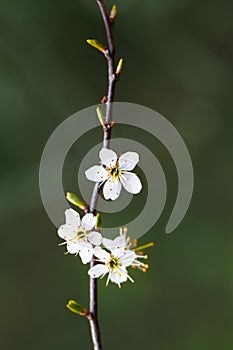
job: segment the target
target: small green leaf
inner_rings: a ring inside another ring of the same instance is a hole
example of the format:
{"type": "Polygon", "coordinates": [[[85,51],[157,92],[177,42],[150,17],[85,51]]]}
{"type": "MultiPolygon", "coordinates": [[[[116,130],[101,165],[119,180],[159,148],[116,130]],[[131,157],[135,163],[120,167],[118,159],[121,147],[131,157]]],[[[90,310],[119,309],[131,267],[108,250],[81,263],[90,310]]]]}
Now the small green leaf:
{"type": "Polygon", "coordinates": [[[113,5],[111,10],[110,13],[109,18],[112,23],[114,23],[116,19],[117,13],[117,6],[115,5],[113,5]]]}
{"type": "Polygon", "coordinates": [[[75,194],[70,192],[67,192],[66,195],[67,200],[71,203],[83,210],[87,209],[87,204],[82,200],[75,194]]]}
{"type": "Polygon", "coordinates": [[[104,126],[105,122],[105,118],[102,111],[100,107],[97,107],[96,109],[97,115],[101,125],[104,126]]]}
{"type": "Polygon", "coordinates": [[[76,314],[83,316],[88,316],[89,312],[80,304],[78,303],[74,300],[69,300],[66,306],[70,311],[76,314]]]}
{"type": "Polygon", "coordinates": [[[123,58],[121,58],[118,63],[116,70],[116,75],[118,75],[118,76],[122,73],[123,69],[123,58]]]}
{"type": "Polygon", "coordinates": [[[95,39],[87,39],[87,43],[93,47],[97,49],[103,53],[105,53],[107,49],[106,48],[102,43],[95,39]]]}
{"type": "Polygon", "coordinates": [[[97,228],[101,227],[102,223],[102,217],[100,213],[97,213],[96,218],[96,226],[97,228]]]}

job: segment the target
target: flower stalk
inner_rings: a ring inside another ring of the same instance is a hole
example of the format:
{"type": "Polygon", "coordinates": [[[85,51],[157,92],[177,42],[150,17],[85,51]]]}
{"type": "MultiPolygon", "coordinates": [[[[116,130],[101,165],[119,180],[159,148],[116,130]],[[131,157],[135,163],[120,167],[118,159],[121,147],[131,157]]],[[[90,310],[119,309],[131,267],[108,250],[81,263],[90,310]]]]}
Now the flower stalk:
{"type": "MultiPolygon", "coordinates": [[[[105,123],[103,129],[103,148],[109,148],[111,137],[111,133],[113,125],[112,120],[112,103],[114,100],[115,86],[117,81],[117,77],[115,73],[115,45],[112,28],[115,20],[115,17],[113,22],[110,15],[109,17],[107,8],[104,0],[96,0],[97,4],[99,7],[101,13],[105,28],[108,46],[108,47],[104,54],[107,60],[108,68],[108,82],[107,95],[105,100],[106,106],[105,123]]],[[[90,277],[89,292],[89,310],[90,314],[89,318],[91,333],[93,344],[94,350],[102,350],[102,345],[101,340],[99,323],[98,318],[98,309],[97,286],[97,279],[90,277]]],[[[99,182],[94,185],[89,208],[89,213],[95,213],[98,199],[98,190],[99,182]]],[[[90,264],[90,269],[96,265],[93,259],[90,264]]],[[[116,13],[116,7],[115,9],[115,15],[116,13]]]]}

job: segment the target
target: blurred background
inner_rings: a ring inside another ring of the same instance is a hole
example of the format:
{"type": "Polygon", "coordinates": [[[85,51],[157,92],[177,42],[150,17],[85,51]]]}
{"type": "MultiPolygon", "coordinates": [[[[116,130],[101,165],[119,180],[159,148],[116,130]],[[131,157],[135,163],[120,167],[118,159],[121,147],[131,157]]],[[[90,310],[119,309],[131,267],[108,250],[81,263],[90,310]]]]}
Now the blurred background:
{"type": "MultiPolygon", "coordinates": [[[[227,0],[198,2],[190,0],[126,0],[116,2],[119,11],[115,29],[118,58],[125,57],[124,74],[117,87],[116,100],[141,104],[156,110],[170,120],[186,142],[192,158],[195,174],[195,187],[193,199],[187,215],[177,230],[168,236],[164,232],[177,192],[177,177],[172,160],[164,147],[156,140],[138,136],[141,142],[148,143],[162,164],[168,180],[168,200],[162,216],[153,229],[141,239],[141,243],[153,240],[156,246],[148,251],[150,268],[147,274],[132,271],[136,284],[126,283],[120,291],[116,285],[105,286],[104,281],[99,282],[100,318],[103,335],[104,349],[118,350],[157,349],[162,350],[233,349],[233,328],[232,295],[233,291],[232,178],[232,151],[233,27],[232,17],[233,3],[227,0]]],[[[88,321],[70,313],[65,307],[67,300],[73,298],[87,305],[88,279],[78,258],[63,255],[64,249],[56,246],[60,241],[42,206],[38,183],[38,171],[41,154],[49,136],[62,121],[80,109],[99,103],[106,90],[106,63],[101,55],[85,43],[86,38],[105,40],[103,26],[95,0],[58,0],[54,1],[11,0],[0,2],[0,129],[1,168],[0,193],[1,240],[0,291],[0,348],[6,350],[91,349],[88,321]]],[[[74,148],[64,170],[65,190],[76,190],[73,162],[77,168],[79,160],[74,148]]],[[[82,141],[88,150],[91,146],[90,137],[82,141]]],[[[123,129],[114,130],[114,136],[121,136],[123,129]]],[[[127,215],[132,215],[134,209],[131,205],[127,215]]],[[[95,136],[101,140],[101,133],[98,129],[95,136]]],[[[127,135],[136,136],[129,129],[127,135]]]]}

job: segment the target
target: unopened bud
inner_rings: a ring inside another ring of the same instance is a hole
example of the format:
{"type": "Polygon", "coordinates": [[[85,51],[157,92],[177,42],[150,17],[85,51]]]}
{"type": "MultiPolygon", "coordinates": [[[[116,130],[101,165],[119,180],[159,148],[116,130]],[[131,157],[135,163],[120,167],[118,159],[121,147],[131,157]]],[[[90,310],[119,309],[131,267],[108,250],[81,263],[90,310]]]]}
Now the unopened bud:
{"type": "Polygon", "coordinates": [[[88,310],[84,308],[81,304],[78,303],[74,300],[69,300],[66,306],[70,311],[81,316],[88,316],[89,314],[88,310]]]}
{"type": "Polygon", "coordinates": [[[121,58],[118,63],[116,70],[116,75],[118,76],[122,73],[123,69],[123,59],[121,58]]]}
{"type": "Polygon", "coordinates": [[[101,125],[104,126],[105,122],[105,118],[102,111],[100,107],[97,107],[96,109],[97,115],[101,125]]]}
{"type": "Polygon", "coordinates": [[[117,6],[115,5],[113,5],[111,10],[110,12],[109,19],[111,23],[114,23],[116,19],[117,13],[117,6]]]}
{"type": "Polygon", "coordinates": [[[96,218],[96,227],[99,228],[101,227],[102,223],[102,217],[100,213],[97,213],[96,218]]]}
{"type": "Polygon", "coordinates": [[[95,48],[101,52],[105,54],[107,50],[105,46],[102,43],[95,39],[88,39],[86,40],[89,45],[95,48]]]}
{"type": "Polygon", "coordinates": [[[87,204],[75,194],[70,192],[67,192],[66,195],[67,200],[71,203],[83,210],[86,210],[87,208],[87,204]]]}

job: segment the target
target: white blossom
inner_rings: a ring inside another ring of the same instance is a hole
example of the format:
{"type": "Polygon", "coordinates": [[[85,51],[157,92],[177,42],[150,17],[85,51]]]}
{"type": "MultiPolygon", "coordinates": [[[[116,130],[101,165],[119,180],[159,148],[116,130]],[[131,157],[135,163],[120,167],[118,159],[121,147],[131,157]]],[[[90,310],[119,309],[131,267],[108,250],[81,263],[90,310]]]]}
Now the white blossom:
{"type": "Polygon", "coordinates": [[[97,246],[101,244],[102,238],[101,234],[99,232],[93,231],[93,229],[96,223],[96,218],[92,213],[85,214],[81,220],[78,212],[72,209],[68,209],[65,211],[66,223],[58,229],[58,236],[66,241],[60,245],[67,244],[67,252],[71,254],[79,254],[82,261],[85,264],[91,261],[93,256],[94,250],[94,246],[97,246]]]}
{"type": "Polygon", "coordinates": [[[103,190],[103,194],[105,199],[109,199],[114,200],[118,198],[120,194],[122,186],[130,193],[134,194],[138,194],[142,189],[142,185],[140,180],[136,174],[131,172],[139,161],[139,155],[135,152],[127,152],[118,157],[114,151],[104,148],[102,148],[99,155],[102,165],[96,165],[86,170],[85,174],[88,179],[95,182],[100,182],[102,185],[104,182],[103,190]]]}
{"type": "Polygon", "coordinates": [[[109,280],[116,284],[120,287],[121,283],[126,282],[129,278],[133,283],[133,279],[129,275],[126,268],[132,264],[136,257],[135,253],[131,251],[121,250],[115,251],[115,254],[110,253],[100,247],[96,247],[94,250],[94,254],[97,258],[99,263],[92,267],[88,272],[91,278],[96,278],[100,277],[103,278],[107,273],[108,275],[106,286],[107,284],[108,286],[109,280]]]}
{"type": "Polygon", "coordinates": [[[99,247],[95,247],[94,254],[97,259],[97,264],[88,271],[88,274],[93,278],[103,278],[107,273],[108,275],[106,284],[108,286],[109,280],[116,284],[120,287],[121,283],[126,282],[128,279],[132,282],[134,282],[132,278],[128,275],[127,267],[136,267],[145,272],[149,265],[147,265],[138,260],[138,258],[147,258],[147,256],[139,255],[132,249],[130,249],[131,244],[129,239],[127,238],[125,230],[122,230],[120,236],[116,237],[114,240],[103,238],[102,243],[108,251],[99,247]]]}

